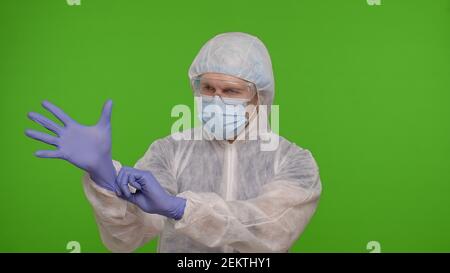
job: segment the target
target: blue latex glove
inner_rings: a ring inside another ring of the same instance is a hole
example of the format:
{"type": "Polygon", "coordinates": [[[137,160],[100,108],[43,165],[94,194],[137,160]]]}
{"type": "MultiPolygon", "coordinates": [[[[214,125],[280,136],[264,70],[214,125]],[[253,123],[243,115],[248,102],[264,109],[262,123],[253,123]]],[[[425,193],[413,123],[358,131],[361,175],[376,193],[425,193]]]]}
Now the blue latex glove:
{"type": "Polygon", "coordinates": [[[177,220],[182,218],[186,204],[186,199],[169,194],[159,183],[153,175],[149,172],[127,167],[123,167],[120,171],[116,179],[117,187],[116,194],[120,197],[136,205],[146,212],[153,214],[159,214],[177,220]],[[136,189],[135,193],[131,192],[128,184],[136,189]]]}
{"type": "Polygon", "coordinates": [[[100,120],[95,126],[84,126],[77,123],[59,108],[47,101],[42,102],[42,106],[50,112],[62,122],[65,126],[60,126],[51,120],[37,113],[31,112],[27,114],[29,118],[56,134],[55,136],[32,130],[26,130],[26,135],[32,138],[57,147],[57,150],[52,150],[36,151],[35,156],[43,158],[57,158],[66,160],[76,166],[88,172],[93,180],[100,186],[109,190],[115,191],[115,184],[116,172],[112,162],[111,153],[111,125],[110,125],[112,106],[112,101],[108,100],[104,105],[100,120]]]}

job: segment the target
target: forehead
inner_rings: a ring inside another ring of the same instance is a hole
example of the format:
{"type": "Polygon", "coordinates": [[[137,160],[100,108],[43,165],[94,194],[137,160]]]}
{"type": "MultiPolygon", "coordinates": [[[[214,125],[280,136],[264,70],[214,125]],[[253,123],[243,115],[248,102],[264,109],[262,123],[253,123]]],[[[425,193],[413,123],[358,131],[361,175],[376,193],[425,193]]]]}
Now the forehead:
{"type": "Polygon", "coordinates": [[[217,73],[203,73],[201,77],[202,81],[207,81],[207,82],[212,84],[215,83],[219,84],[223,82],[229,82],[241,85],[248,85],[248,82],[237,77],[236,77],[229,75],[217,73]]]}

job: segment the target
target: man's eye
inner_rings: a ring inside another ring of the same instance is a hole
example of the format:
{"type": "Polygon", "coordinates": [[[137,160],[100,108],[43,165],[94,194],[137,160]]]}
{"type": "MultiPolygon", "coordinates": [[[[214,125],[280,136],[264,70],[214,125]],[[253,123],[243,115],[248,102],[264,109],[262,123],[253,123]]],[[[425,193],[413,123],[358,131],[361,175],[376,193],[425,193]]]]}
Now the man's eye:
{"type": "Polygon", "coordinates": [[[214,91],[214,88],[210,86],[204,86],[203,89],[207,91],[214,91]]]}
{"type": "Polygon", "coordinates": [[[241,93],[237,90],[233,89],[225,89],[224,92],[226,93],[237,94],[241,93]]]}

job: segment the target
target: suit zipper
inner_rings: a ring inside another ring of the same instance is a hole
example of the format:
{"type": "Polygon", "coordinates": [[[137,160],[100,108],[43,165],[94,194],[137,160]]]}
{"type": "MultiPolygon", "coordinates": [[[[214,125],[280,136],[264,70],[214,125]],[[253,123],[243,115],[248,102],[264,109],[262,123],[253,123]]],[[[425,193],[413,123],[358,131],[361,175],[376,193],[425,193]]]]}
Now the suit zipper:
{"type": "MultiPolygon", "coordinates": [[[[226,163],[226,186],[225,201],[229,201],[234,200],[234,184],[235,180],[234,165],[235,149],[235,145],[231,144],[227,144],[226,147],[226,159],[225,157],[226,163]]],[[[224,252],[233,252],[233,248],[229,246],[224,246],[224,252]]]]}

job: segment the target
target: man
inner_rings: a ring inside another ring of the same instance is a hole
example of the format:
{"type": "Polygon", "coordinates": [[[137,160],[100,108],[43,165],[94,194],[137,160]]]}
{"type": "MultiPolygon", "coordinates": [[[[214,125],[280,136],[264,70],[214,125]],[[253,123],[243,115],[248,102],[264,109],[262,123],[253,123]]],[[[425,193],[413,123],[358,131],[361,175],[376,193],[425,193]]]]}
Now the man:
{"type": "Polygon", "coordinates": [[[130,252],[156,236],[160,236],[158,251],[163,252],[286,252],[301,234],[315,211],[321,192],[321,184],[316,163],[310,152],[295,145],[271,132],[264,133],[265,137],[280,137],[274,149],[262,149],[263,135],[258,129],[257,119],[268,119],[262,113],[262,106],[271,106],[274,93],[274,81],[270,57],[264,44],[256,37],[243,33],[225,33],[216,36],[203,46],[190,67],[189,74],[194,94],[199,104],[199,116],[203,126],[169,136],[153,142],[149,149],[133,168],[121,166],[119,162],[111,160],[111,144],[110,125],[112,101],[106,102],[98,125],[88,127],[78,124],[57,107],[46,101],[42,105],[61,120],[64,127],[36,113],[30,113],[29,117],[57,135],[53,136],[30,130],[26,132],[28,136],[55,146],[58,150],[48,151],[37,151],[36,156],[45,158],[61,158],[86,171],[83,181],[86,195],[93,207],[103,243],[113,252],[130,252]],[[203,136],[198,140],[195,135],[203,136]],[[253,134],[255,138],[246,137],[253,134]]]}

